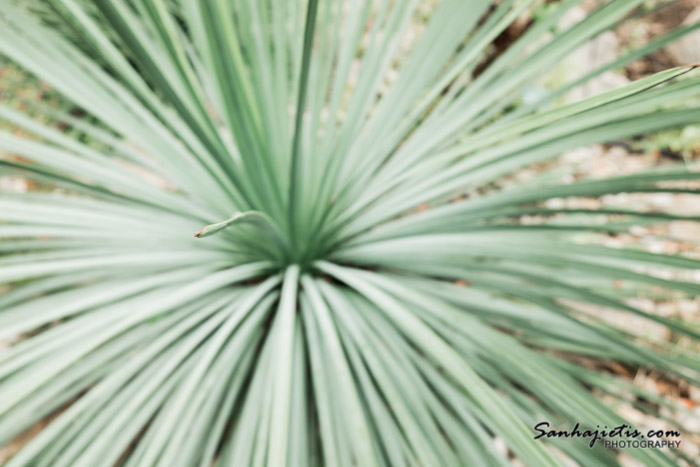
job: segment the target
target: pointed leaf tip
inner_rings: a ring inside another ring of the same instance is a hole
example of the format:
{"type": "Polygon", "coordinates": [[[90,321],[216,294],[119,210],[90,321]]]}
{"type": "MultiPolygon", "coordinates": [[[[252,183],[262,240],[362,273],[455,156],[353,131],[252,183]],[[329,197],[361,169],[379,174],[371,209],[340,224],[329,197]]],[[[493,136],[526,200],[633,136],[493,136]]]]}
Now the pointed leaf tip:
{"type": "Polygon", "coordinates": [[[194,238],[204,238],[215,234],[234,224],[243,223],[253,224],[271,231],[274,235],[279,236],[279,235],[271,221],[264,213],[256,211],[249,211],[245,212],[240,212],[233,214],[231,218],[217,223],[207,225],[201,228],[198,232],[194,234],[194,238]]]}

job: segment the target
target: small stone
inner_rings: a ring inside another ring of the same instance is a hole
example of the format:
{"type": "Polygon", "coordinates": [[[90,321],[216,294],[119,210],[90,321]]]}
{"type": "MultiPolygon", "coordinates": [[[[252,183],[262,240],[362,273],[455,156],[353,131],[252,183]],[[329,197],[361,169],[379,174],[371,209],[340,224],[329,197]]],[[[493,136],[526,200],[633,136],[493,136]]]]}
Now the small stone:
{"type": "MultiPolygon", "coordinates": [[[[694,65],[700,63],[700,30],[688,34],[666,46],[665,50],[672,56],[675,61],[681,65],[694,65]]],[[[700,20],[700,7],[696,7],[686,18],[683,23],[685,25],[692,25],[700,20]]]]}

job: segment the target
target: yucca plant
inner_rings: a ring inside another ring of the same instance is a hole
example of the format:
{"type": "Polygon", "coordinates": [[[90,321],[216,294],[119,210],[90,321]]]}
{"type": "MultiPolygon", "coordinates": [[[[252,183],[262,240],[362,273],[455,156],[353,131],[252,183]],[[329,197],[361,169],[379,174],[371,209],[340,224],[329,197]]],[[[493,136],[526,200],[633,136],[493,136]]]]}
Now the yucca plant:
{"type": "MultiPolygon", "coordinates": [[[[674,402],[656,397],[595,365],[611,361],[696,384],[700,379],[696,348],[699,325],[642,311],[626,300],[641,293],[696,295],[700,286],[681,274],[700,265],[688,256],[651,253],[634,242],[623,249],[606,246],[607,234],[689,217],[620,206],[588,209],[547,204],[551,198],[597,197],[620,193],[697,193],[698,172],[677,164],[649,172],[565,183],[545,176],[521,184],[509,176],[582,145],[619,140],[700,121],[700,109],[686,104],[700,93],[700,79],[690,66],[669,70],[575,103],[562,104],[561,95],[602,73],[649,53],[699,26],[681,28],[577,80],[524,100],[524,92],[578,47],[639,11],[642,0],[614,0],[602,4],[569,30],[555,27],[580,0],[553,3],[504,51],[490,45],[518,17],[541,4],[532,0],[354,1],[14,0],[0,2],[0,54],[45,82],[85,116],[78,118],[68,107],[32,107],[36,120],[8,106],[0,108],[2,120],[23,131],[0,134],[0,171],[37,181],[37,189],[26,194],[3,193],[0,202],[0,337],[11,344],[0,355],[0,444],[10,443],[40,422],[44,428],[9,459],[7,466],[400,466],[509,465],[514,457],[534,466],[571,462],[587,465],[617,464],[616,452],[580,439],[534,439],[533,425],[544,420],[557,428],[615,426],[625,422],[615,409],[623,402],[655,416],[674,402]],[[610,313],[640,317],[672,331],[673,343],[653,342],[603,318],[610,313]]],[[[675,465],[683,454],[674,450],[637,449],[625,451],[648,465],[675,465]]]]}

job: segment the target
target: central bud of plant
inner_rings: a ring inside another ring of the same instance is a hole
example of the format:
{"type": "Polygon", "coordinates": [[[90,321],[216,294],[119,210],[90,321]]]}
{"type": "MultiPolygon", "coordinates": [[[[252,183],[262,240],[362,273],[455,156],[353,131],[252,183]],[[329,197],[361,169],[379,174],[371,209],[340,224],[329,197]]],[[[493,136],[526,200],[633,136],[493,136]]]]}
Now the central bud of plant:
{"type": "MultiPolygon", "coordinates": [[[[318,255],[311,255],[313,248],[308,248],[308,243],[300,245],[297,238],[289,232],[285,232],[271,217],[260,211],[253,210],[234,213],[230,218],[217,223],[207,225],[194,234],[194,238],[204,238],[225,232],[233,237],[235,242],[240,248],[239,253],[259,259],[272,261],[282,267],[292,264],[297,264],[304,268],[316,259],[318,259],[318,255]]],[[[315,242],[319,239],[314,239],[308,242],[315,242]]]]}

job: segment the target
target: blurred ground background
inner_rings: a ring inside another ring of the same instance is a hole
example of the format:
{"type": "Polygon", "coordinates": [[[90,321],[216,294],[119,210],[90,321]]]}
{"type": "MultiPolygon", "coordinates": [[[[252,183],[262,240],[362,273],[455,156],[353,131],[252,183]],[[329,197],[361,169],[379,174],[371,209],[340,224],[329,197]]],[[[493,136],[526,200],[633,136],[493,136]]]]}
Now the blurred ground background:
{"type": "MultiPolygon", "coordinates": [[[[554,171],[564,179],[600,178],[648,170],[665,165],[683,163],[696,168],[700,168],[700,124],[627,141],[581,148],[568,152],[555,162],[554,171]]],[[[542,86],[554,86],[582,75],[610,61],[631,50],[680,27],[700,22],[700,0],[682,0],[655,13],[631,20],[614,30],[605,32],[570,56],[542,86]]],[[[645,58],[631,62],[621,70],[607,72],[568,94],[564,100],[573,101],[615,88],[662,70],[678,66],[700,64],[700,31],[696,31],[645,58]]],[[[657,395],[680,402],[680,410],[661,409],[661,415],[679,423],[689,432],[700,432],[700,388],[644,370],[627,368],[614,364],[607,368],[600,368],[600,362],[596,369],[611,372],[657,395]]],[[[662,226],[635,226],[629,235],[610,235],[607,242],[610,246],[643,245],[648,252],[681,254],[700,259],[700,222],[672,222],[662,226]]],[[[620,194],[599,199],[551,200],[551,205],[562,204],[592,208],[625,204],[643,211],[665,211],[700,217],[700,200],[698,196],[677,194],[650,194],[640,195],[620,194]]],[[[653,297],[646,293],[629,299],[630,303],[645,311],[671,317],[682,317],[693,322],[700,322],[700,297],[653,297]]],[[[628,330],[656,341],[673,342],[677,340],[666,328],[626,314],[597,309],[597,314],[605,319],[623,323],[628,330]]],[[[643,414],[628,404],[618,408],[619,413],[639,427],[669,429],[669,423],[643,414]]],[[[684,436],[680,449],[693,459],[700,460],[700,436],[684,436]]],[[[596,2],[587,2],[574,9],[563,20],[564,25],[576,22],[595,6],[596,2]]],[[[700,271],[691,271],[684,279],[700,283],[700,271]]],[[[623,465],[638,465],[623,452],[620,457],[623,465]]],[[[524,178],[534,176],[541,167],[537,167],[518,175],[524,178]]],[[[676,345],[697,347],[699,343],[686,340],[676,345]]],[[[700,99],[688,104],[700,106],[700,99]]]]}
{"type": "MultiPolygon", "coordinates": [[[[564,181],[586,178],[599,178],[652,169],[659,166],[682,163],[695,167],[700,166],[700,124],[628,141],[588,147],[568,152],[554,162],[524,170],[512,179],[512,183],[523,183],[547,173],[564,181]]],[[[555,87],[584,74],[647,42],[679,27],[700,22],[700,0],[682,0],[659,11],[627,22],[613,31],[607,31],[570,56],[548,77],[526,92],[537,93],[540,87],[555,87]]],[[[45,108],[56,109],[77,119],[90,118],[79,109],[71,107],[45,83],[35,79],[0,57],[0,103],[10,106],[80,137],[80,131],[55,116],[48,116],[45,108]]],[[[700,30],[647,57],[634,61],[620,70],[607,72],[564,97],[565,102],[573,101],[621,86],[631,81],[671,67],[700,63],[700,30]]],[[[700,388],[650,372],[625,367],[612,363],[606,365],[598,363],[596,369],[613,373],[655,394],[680,402],[681,410],[661,409],[664,416],[679,423],[689,432],[700,432],[700,388]]],[[[659,253],[682,254],[700,259],[700,223],[686,222],[672,222],[662,227],[635,226],[630,234],[609,236],[607,241],[612,247],[641,243],[646,250],[659,253]]],[[[590,208],[623,204],[642,210],[668,211],[691,216],[700,216],[700,201],[697,196],[669,194],[631,195],[622,194],[597,199],[551,200],[552,205],[583,206],[590,208]]],[[[700,322],[700,298],[640,295],[629,298],[631,303],[646,311],[700,322]]],[[[698,342],[679,341],[665,328],[623,314],[612,314],[605,310],[586,310],[607,319],[622,321],[628,330],[653,340],[672,342],[681,346],[698,345],[698,342]]],[[[3,192],[19,193],[48,189],[34,182],[0,172],[0,197],[3,192]]],[[[504,49],[521,35],[528,25],[537,20],[537,10],[522,17],[497,39],[495,46],[504,49]]],[[[667,422],[647,417],[629,405],[619,407],[620,413],[641,428],[666,429],[672,427],[667,422]]],[[[598,3],[590,1],[574,9],[562,20],[560,27],[565,28],[579,20],[598,3]]],[[[692,458],[700,459],[700,437],[685,436],[680,449],[692,458]]],[[[24,443],[22,439],[13,445],[0,450],[0,464],[24,443]]],[[[418,14],[412,36],[417,38],[423,25],[418,14]]],[[[685,280],[700,282],[700,271],[694,271],[685,280]]],[[[0,129],[23,134],[0,120],[0,129]]],[[[621,459],[625,465],[636,465],[622,453],[621,459]]],[[[425,1],[425,15],[435,1],[425,1]]],[[[30,438],[43,427],[38,426],[24,438],[30,438]]],[[[412,42],[410,37],[406,44],[407,50],[412,42]]],[[[688,105],[700,105],[700,100],[688,105]]]]}

